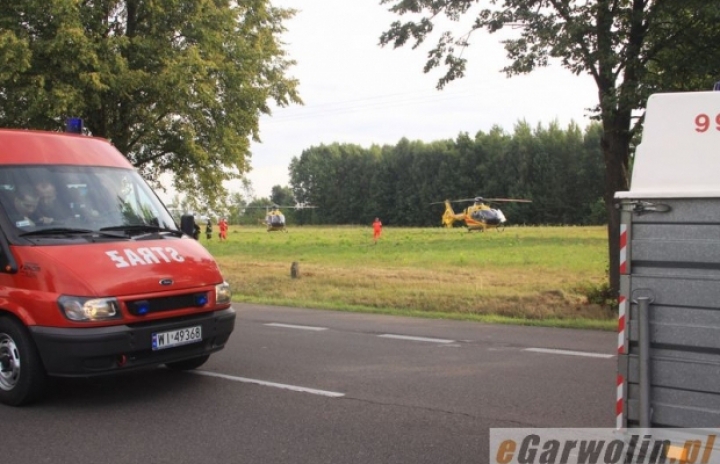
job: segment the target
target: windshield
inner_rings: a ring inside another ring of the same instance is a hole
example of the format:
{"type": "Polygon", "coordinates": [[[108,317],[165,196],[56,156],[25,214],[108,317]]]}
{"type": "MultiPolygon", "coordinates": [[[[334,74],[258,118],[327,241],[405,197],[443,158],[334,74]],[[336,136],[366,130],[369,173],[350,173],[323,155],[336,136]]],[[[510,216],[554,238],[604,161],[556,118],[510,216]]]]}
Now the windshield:
{"type": "MultiPolygon", "coordinates": [[[[0,205],[16,234],[33,237],[63,233],[85,233],[109,230],[173,231],[178,231],[174,221],[155,194],[137,172],[131,169],[101,167],[32,165],[28,166],[10,166],[0,167],[0,205]]],[[[101,234],[111,238],[113,234],[101,234]]]]}

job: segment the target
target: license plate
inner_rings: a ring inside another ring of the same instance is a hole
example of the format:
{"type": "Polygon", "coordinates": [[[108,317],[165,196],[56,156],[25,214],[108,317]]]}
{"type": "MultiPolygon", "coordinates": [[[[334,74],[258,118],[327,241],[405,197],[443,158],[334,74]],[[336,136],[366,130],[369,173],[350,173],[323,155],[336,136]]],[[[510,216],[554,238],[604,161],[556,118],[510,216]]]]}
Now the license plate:
{"type": "Polygon", "coordinates": [[[152,350],[158,350],[198,342],[202,340],[201,326],[195,326],[171,331],[156,333],[152,333],[152,350]]]}

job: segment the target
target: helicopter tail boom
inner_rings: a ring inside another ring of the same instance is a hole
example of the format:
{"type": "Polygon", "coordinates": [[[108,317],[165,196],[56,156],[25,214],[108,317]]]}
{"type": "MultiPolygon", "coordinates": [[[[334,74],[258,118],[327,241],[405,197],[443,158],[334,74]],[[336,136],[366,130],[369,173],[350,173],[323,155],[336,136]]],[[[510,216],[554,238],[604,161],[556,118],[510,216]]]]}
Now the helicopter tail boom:
{"type": "Polygon", "coordinates": [[[452,227],[455,222],[464,218],[464,213],[456,214],[454,211],[449,200],[445,200],[445,211],[442,217],[442,223],[444,226],[449,228],[452,227]]]}

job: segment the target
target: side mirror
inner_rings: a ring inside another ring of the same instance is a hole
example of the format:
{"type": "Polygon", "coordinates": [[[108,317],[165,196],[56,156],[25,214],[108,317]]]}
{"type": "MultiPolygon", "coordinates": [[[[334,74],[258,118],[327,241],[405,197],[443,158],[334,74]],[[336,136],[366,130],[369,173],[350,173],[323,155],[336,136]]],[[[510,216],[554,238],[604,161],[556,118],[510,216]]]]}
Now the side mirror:
{"type": "Polygon", "coordinates": [[[194,219],[194,215],[190,214],[185,214],[181,216],[181,222],[180,227],[184,234],[188,235],[193,237],[194,233],[194,226],[195,222],[194,219]]]}

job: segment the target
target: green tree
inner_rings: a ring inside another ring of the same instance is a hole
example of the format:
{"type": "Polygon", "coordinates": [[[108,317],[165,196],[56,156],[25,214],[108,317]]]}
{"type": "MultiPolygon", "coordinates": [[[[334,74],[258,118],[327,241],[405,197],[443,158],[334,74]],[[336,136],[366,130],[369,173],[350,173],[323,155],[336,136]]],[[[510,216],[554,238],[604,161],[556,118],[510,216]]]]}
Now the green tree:
{"type": "Polygon", "coordinates": [[[246,205],[243,206],[243,213],[240,218],[240,224],[265,224],[265,219],[266,215],[274,206],[272,201],[268,198],[261,198],[259,199],[255,198],[246,205]]]}
{"type": "MultiPolygon", "coordinates": [[[[246,201],[242,194],[238,192],[234,192],[229,195],[226,205],[227,217],[229,224],[241,224],[241,218],[246,206],[246,201]]],[[[208,214],[212,220],[216,223],[218,219],[212,214],[208,214]]]]}
{"type": "Polygon", "coordinates": [[[380,4],[391,4],[390,10],[398,14],[420,14],[420,19],[404,22],[396,21],[380,36],[380,44],[400,47],[411,41],[414,47],[420,45],[433,30],[435,20],[442,14],[455,21],[465,16],[474,5],[482,3],[488,6],[477,11],[471,30],[459,37],[449,31],[442,33],[436,45],[428,54],[425,72],[439,66],[446,66],[446,72],[438,83],[438,89],[465,74],[466,59],[462,54],[469,44],[470,33],[481,28],[492,33],[509,26],[521,26],[516,37],[504,41],[510,64],[502,70],[509,75],[522,74],[547,65],[554,59],[575,74],[589,73],[596,82],[599,98],[596,110],[603,127],[601,142],[604,157],[605,177],[604,199],[608,216],[610,283],[615,292],[619,287],[619,215],[613,205],[614,193],[629,188],[629,166],[633,136],[639,129],[641,120],[633,121],[633,111],[643,108],[650,91],[684,89],[709,89],[720,65],[720,53],[717,46],[720,36],[720,9],[716,0],[489,0],[381,0],[380,4]]]}
{"type": "Polygon", "coordinates": [[[162,172],[172,172],[177,191],[197,191],[212,203],[224,197],[223,180],[237,178],[247,171],[251,140],[260,141],[258,121],[261,114],[270,114],[269,101],[281,106],[302,102],[296,90],[298,82],[285,75],[294,62],[287,57],[278,36],[285,30],[282,22],[294,16],[295,10],[274,8],[268,0],[92,0],[26,0],[0,2],[0,127],[61,130],[68,116],[82,117],[89,133],[110,139],[148,181],[156,181],[162,172]]]}
{"type": "Polygon", "coordinates": [[[270,198],[273,203],[279,206],[294,206],[296,203],[294,196],[293,190],[289,187],[285,186],[276,185],[271,188],[271,196],[270,198]]]}
{"type": "Polygon", "coordinates": [[[380,147],[376,145],[371,151],[372,152],[374,165],[372,175],[370,182],[370,191],[364,219],[369,223],[369,217],[380,217],[384,224],[398,224],[392,216],[396,208],[396,199],[397,177],[391,162],[394,157],[395,150],[393,146],[387,145],[380,147]]]}
{"type": "Polygon", "coordinates": [[[587,127],[583,136],[583,148],[581,151],[581,166],[577,176],[577,181],[583,186],[582,191],[584,209],[583,214],[583,219],[579,224],[606,225],[609,217],[605,214],[604,203],[602,196],[604,179],[596,173],[602,172],[604,160],[600,142],[603,131],[601,124],[596,121],[587,127]]]}
{"type": "Polygon", "coordinates": [[[332,197],[336,194],[334,172],[338,154],[337,143],[330,146],[322,145],[305,149],[299,157],[293,157],[289,165],[290,179],[295,199],[301,203],[307,203],[318,207],[318,220],[322,223],[328,224],[334,221],[335,202],[332,197]]]}

